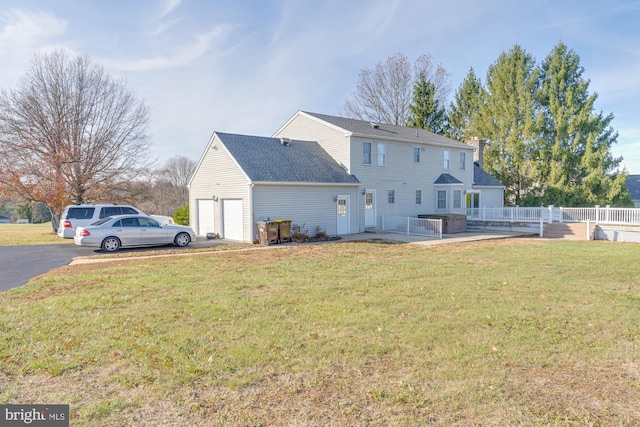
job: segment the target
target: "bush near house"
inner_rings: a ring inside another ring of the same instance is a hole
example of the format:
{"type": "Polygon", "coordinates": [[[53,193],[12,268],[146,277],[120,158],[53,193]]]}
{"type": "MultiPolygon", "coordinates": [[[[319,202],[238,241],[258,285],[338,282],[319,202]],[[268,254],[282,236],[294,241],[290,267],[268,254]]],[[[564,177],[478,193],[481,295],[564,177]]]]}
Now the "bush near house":
{"type": "Polygon", "coordinates": [[[174,222],[177,224],[188,226],[189,224],[189,206],[188,204],[181,207],[177,208],[173,215],[174,222]]]}

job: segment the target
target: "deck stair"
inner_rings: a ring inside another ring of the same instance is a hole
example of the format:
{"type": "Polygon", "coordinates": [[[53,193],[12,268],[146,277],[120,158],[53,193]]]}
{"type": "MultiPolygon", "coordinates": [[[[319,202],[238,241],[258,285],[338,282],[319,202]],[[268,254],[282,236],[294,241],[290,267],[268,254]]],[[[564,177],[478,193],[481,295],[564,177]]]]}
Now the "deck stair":
{"type": "MultiPolygon", "coordinates": [[[[587,237],[587,223],[550,223],[545,225],[543,235],[544,238],[573,240],[589,240],[587,237]]],[[[589,233],[590,239],[593,239],[595,231],[595,224],[591,224],[589,233]]]]}

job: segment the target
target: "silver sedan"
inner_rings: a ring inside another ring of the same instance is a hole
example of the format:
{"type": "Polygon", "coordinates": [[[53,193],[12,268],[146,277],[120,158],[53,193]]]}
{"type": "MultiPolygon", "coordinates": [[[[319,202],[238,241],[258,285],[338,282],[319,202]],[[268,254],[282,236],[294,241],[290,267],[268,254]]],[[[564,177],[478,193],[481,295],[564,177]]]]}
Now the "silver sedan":
{"type": "Polygon", "coordinates": [[[91,247],[99,247],[106,252],[113,252],[125,247],[155,246],[173,244],[179,247],[184,247],[196,239],[196,234],[191,228],[175,224],[162,224],[150,216],[142,215],[119,215],[104,218],[87,226],[77,228],[74,238],[75,245],[91,247]]]}

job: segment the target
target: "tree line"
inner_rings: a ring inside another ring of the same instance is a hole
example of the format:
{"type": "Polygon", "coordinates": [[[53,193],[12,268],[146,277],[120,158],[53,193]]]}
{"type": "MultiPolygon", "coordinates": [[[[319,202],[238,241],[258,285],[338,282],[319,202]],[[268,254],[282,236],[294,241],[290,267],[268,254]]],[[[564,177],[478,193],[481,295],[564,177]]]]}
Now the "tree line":
{"type": "Polygon", "coordinates": [[[614,115],[596,111],[597,93],[591,91],[578,55],[560,41],[540,64],[518,44],[500,55],[489,67],[484,82],[478,79],[472,67],[454,94],[453,101],[446,105],[447,96],[451,91],[451,75],[440,65],[434,65],[431,56],[421,56],[412,66],[404,54],[397,54],[378,64],[374,69],[361,71],[356,89],[341,111],[344,116],[378,122],[422,128],[463,142],[473,138],[485,139],[484,169],[505,184],[505,201],[509,204],[527,206],[553,205],[570,206],[613,205],[633,206],[625,184],[627,173],[620,168],[623,157],[614,157],[611,150],[619,135],[611,126],[614,115]]]}

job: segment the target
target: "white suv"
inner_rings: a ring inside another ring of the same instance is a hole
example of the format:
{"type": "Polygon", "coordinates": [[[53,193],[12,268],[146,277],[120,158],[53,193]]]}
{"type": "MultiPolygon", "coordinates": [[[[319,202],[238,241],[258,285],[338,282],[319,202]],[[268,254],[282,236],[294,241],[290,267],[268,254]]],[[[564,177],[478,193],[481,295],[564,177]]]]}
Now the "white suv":
{"type": "MultiPolygon", "coordinates": [[[[68,238],[74,238],[76,227],[89,225],[103,218],[111,216],[127,214],[139,214],[146,215],[145,213],[136,208],[127,205],[105,204],[80,204],[76,205],[71,205],[66,207],[61,215],[59,227],[57,233],[59,237],[68,238]]],[[[172,217],[153,215],[149,215],[161,223],[173,223],[172,217]]]]}

